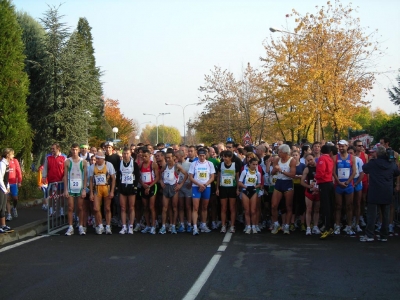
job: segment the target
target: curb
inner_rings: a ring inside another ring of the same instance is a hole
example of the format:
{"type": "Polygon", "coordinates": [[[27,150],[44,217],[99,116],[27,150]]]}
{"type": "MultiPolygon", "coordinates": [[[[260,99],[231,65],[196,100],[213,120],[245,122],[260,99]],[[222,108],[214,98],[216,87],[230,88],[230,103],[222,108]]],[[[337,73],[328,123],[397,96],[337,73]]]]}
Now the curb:
{"type": "Polygon", "coordinates": [[[0,246],[3,245],[23,239],[36,236],[46,231],[47,231],[47,218],[45,218],[40,220],[29,223],[16,228],[14,228],[14,232],[6,234],[1,234],[0,237],[0,246]]]}

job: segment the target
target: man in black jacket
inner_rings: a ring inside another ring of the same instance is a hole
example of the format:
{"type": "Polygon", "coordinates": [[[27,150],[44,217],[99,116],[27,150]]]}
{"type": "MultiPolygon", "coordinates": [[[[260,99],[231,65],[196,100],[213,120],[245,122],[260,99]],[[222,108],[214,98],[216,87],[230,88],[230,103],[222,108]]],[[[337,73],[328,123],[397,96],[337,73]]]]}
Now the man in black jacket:
{"type": "Polygon", "coordinates": [[[365,242],[370,242],[374,241],[374,228],[377,212],[377,208],[379,207],[382,213],[382,224],[378,240],[387,242],[390,205],[392,201],[394,185],[393,186],[394,178],[400,175],[399,169],[394,161],[389,161],[384,147],[380,146],[376,150],[377,159],[372,159],[362,167],[365,174],[369,174],[369,184],[367,214],[367,226],[365,230],[366,235],[360,238],[360,241],[365,242]]]}

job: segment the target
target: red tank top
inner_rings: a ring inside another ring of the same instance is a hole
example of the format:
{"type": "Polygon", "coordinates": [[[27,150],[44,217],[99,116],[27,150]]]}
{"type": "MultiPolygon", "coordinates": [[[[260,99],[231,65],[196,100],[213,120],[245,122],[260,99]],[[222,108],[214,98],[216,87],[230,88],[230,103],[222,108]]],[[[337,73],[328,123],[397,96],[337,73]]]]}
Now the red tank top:
{"type": "Polygon", "coordinates": [[[148,185],[149,184],[153,183],[155,175],[154,176],[154,172],[152,168],[152,163],[150,160],[147,167],[143,167],[144,163],[142,163],[140,170],[141,174],[141,178],[142,182],[148,185]]]}
{"type": "MultiPolygon", "coordinates": [[[[366,154],[364,152],[360,152],[360,156],[359,157],[363,162],[363,164],[366,164],[366,154]]],[[[364,185],[368,182],[368,178],[367,174],[364,174],[364,178],[363,176],[362,182],[364,185]]]]}

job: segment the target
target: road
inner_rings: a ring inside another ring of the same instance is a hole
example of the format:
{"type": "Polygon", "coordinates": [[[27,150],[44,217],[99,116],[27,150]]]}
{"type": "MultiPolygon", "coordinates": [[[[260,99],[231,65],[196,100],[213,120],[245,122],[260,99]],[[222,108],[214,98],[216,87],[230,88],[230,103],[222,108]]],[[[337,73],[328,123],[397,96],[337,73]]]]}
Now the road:
{"type": "Polygon", "coordinates": [[[183,299],[193,286],[199,286],[197,279],[212,259],[219,260],[195,299],[389,299],[397,299],[400,292],[400,237],[390,237],[389,242],[360,243],[358,239],[345,236],[335,236],[322,241],[316,236],[307,237],[299,231],[286,237],[282,234],[274,235],[266,232],[256,235],[246,235],[239,231],[232,236],[228,243],[222,241],[230,237],[214,232],[194,237],[189,234],[163,235],[135,234],[131,236],[117,234],[117,228],[112,236],[96,236],[92,230],[85,236],[53,236],[45,237],[0,253],[0,283],[1,299],[183,299]]]}

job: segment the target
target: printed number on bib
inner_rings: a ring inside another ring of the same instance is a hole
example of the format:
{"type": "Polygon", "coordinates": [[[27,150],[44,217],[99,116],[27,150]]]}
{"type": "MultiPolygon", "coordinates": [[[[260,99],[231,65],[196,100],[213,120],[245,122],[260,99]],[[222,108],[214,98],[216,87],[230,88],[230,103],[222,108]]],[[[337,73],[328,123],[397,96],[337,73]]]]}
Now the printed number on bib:
{"type": "Polygon", "coordinates": [[[206,171],[198,171],[197,174],[197,178],[201,180],[207,180],[208,178],[208,172],[206,171]]]}
{"type": "Polygon", "coordinates": [[[233,186],[233,180],[231,176],[221,176],[222,178],[222,186],[226,186],[228,187],[233,186]]]}
{"type": "Polygon", "coordinates": [[[348,179],[350,176],[350,168],[338,168],[338,179],[348,179]]]}
{"type": "Polygon", "coordinates": [[[141,174],[141,178],[143,183],[147,183],[151,182],[151,173],[149,172],[144,172],[141,174]]]}
{"type": "Polygon", "coordinates": [[[121,183],[124,184],[133,184],[134,179],[134,175],[131,173],[122,173],[122,178],[121,183]]]}
{"type": "Polygon", "coordinates": [[[106,185],[106,174],[98,174],[100,175],[95,175],[95,179],[96,185],[106,185]]]}
{"type": "Polygon", "coordinates": [[[82,180],[78,179],[71,179],[70,182],[70,189],[73,190],[80,190],[82,187],[82,180]]]}

